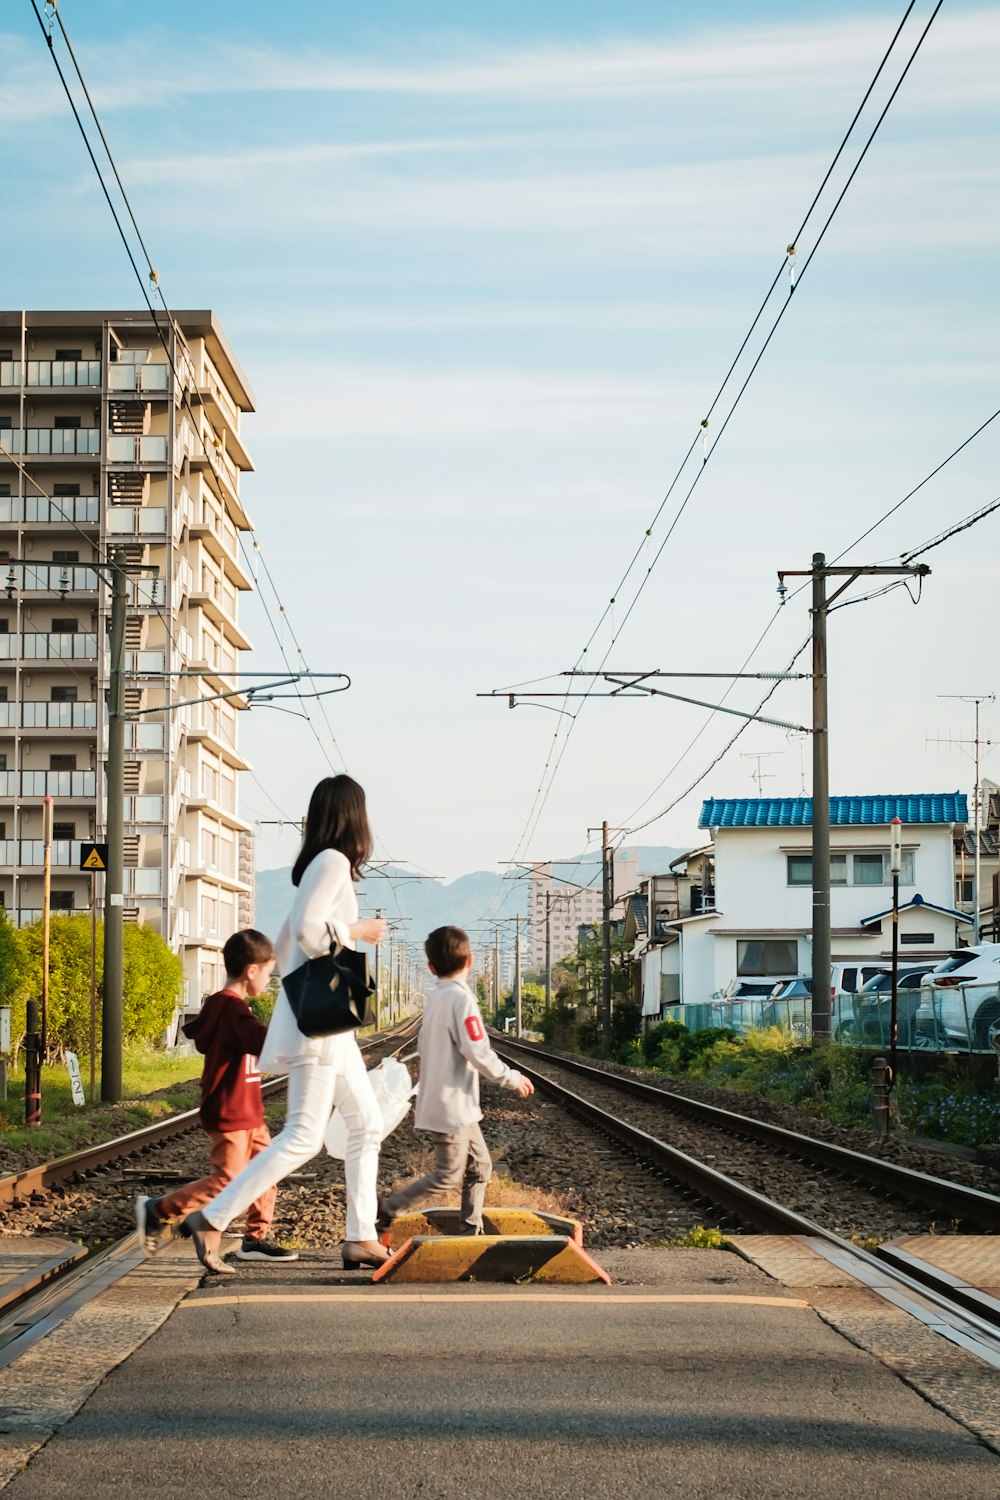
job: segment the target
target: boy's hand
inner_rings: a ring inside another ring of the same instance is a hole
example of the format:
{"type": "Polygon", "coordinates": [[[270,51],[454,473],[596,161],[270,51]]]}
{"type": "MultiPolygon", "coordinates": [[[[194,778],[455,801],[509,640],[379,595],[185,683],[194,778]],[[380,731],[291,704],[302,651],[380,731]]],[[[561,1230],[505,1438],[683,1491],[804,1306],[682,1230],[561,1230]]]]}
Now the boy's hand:
{"type": "Polygon", "coordinates": [[[521,1081],[516,1087],[514,1091],[519,1098],[526,1098],[535,1092],[533,1084],[530,1079],[522,1076],[521,1081]]]}

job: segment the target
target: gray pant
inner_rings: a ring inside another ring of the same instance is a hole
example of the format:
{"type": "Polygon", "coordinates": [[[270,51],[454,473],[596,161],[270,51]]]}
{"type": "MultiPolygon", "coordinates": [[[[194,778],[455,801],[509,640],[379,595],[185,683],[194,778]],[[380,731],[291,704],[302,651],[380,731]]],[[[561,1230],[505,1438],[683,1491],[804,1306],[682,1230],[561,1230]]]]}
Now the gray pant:
{"type": "Polygon", "coordinates": [[[492,1162],[480,1127],[477,1122],[453,1134],[430,1132],[435,1154],[435,1166],[429,1173],[407,1184],[382,1201],[382,1205],[392,1217],[398,1217],[409,1209],[439,1201],[451,1195],[461,1186],[461,1233],[475,1234],[482,1233],[482,1213],[486,1187],[492,1174],[492,1162]]]}

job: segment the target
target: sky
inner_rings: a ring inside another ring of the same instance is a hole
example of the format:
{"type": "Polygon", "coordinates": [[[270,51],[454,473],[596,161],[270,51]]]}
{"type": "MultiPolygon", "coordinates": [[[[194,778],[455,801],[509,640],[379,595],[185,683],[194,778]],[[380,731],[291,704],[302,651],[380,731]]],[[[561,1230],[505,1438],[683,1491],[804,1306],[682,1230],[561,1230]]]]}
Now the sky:
{"type": "MultiPolygon", "coordinates": [[[[345,764],[366,787],[382,854],[442,876],[581,853],[604,818],[642,843],[695,847],[704,796],[797,795],[810,784],[808,738],[754,723],[713,768],[740,720],[664,699],[633,701],[545,699],[515,707],[477,695],[526,682],[555,693],[578,660],[623,671],[782,671],[809,634],[808,591],[778,609],[777,573],[840,554],[996,411],[1000,11],[946,0],[807,269],[803,266],[934,5],[920,0],[798,247],[794,296],[783,260],[906,7],[871,3],[521,4],[188,3],[152,10],[119,0],[62,0],[60,9],[170,306],[215,309],[249,377],[258,405],[242,427],[256,467],[242,491],[285,615],[268,589],[243,603],[255,671],[281,666],[274,629],[318,671],[347,671],[353,686],[307,721],[259,708],[242,720],[245,816],[257,821],[301,817],[313,782],[345,764]],[[702,438],[699,426],[776,274],[777,290],[702,438]],[[786,311],[728,424],[728,408],[784,303],[786,311]]],[[[972,707],[944,696],[995,690],[998,513],[932,551],[918,605],[901,588],[829,616],[831,792],[838,794],[972,790],[972,707]]],[[[28,0],[0,5],[0,120],[7,230],[0,238],[0,304],[7,308],[134,306],[140,297],[28,0]]],[[[999,496],[1000,418],[845,559],[889,564],[999,496]]],[[[694,678],[662,685],[698,699],[753,709],[768,685],[694,678]]],[[[779,684],[766,710],[791,725],[810,723],[806,681],[779,684]]],[[[258,865],[289,865],[297,838],[262,825],[258,865]]],[[[1000,756],[988,749],[982,769],[1000,779],[1000,756]]],[[[984,704],[984,733],[1000,722],[984,704]]]]}

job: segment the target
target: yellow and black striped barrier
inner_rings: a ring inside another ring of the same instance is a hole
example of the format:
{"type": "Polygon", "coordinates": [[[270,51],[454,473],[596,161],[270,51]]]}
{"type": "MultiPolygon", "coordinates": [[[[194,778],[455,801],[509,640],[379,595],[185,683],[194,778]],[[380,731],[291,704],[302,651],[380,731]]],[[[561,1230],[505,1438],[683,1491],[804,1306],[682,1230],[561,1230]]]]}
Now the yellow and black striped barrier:
{"type": "MultiPolygon", "coordinates": [[[[579,1221],[532,1209],[503,1207],[483,1209],[483,1233],[488,1236],[561,1236],[581,1246],[583,1242],[582,1226],[579,1221]]],[[[459,1209],[431,1209],[426,1211],[406,1214],[398,1217],[381,1237],[383,1244],[396,1251],[408,1240],[415,1237],[440,1236],[458,1236],[461,1232],[461,1217],[459,1209]]]]}
{"type": "Polygon", "coordinates": [[[610,1285],[610,1277],[573,1239],[551,1234],[417,1235],[407,1240],[374,1274],[372,1282],[482,1282],[574,1284],[599,1283],[610,1285]]]}

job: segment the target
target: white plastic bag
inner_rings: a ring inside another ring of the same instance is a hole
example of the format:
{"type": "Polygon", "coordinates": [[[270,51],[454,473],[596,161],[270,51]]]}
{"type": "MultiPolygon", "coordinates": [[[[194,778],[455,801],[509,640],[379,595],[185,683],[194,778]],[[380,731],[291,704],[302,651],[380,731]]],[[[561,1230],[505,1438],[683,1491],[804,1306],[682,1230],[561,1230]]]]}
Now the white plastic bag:
{"type": "MultiPolygon", "coordinates": [[[[404,1064],[391,1056],[382,1060],[378,1067],[369,1071],[368,1076],[382,1116],[382,1139],[391,1133],[405,1117],[410,1107],[410,1099],[417,1091],[404,1064]]],[[[339,1110],[334,1110],[325,1131],[324,1141],[328,1154],[342,1160],[346,1157],[347,1129],[339,1110]]]]}

